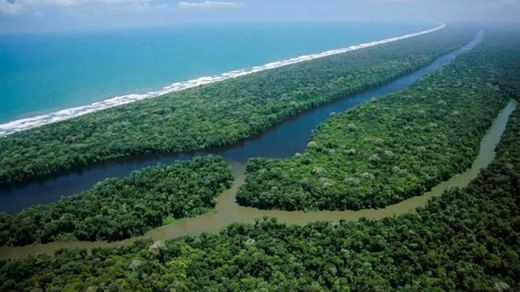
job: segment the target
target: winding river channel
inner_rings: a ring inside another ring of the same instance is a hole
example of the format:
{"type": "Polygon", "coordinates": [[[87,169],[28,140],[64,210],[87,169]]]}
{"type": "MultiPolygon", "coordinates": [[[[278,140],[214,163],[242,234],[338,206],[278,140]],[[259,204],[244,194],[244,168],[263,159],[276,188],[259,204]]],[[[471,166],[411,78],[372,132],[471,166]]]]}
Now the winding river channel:
{"type": "Polygon", "coordinates": [[[232,187],[224,192],[218,197],[216,207],[213,211],[193,218],[186,218],[150,231],[144,235],[117,242],[98,241],[94,242],[75,241],[59,242],[12,247],[6,246],[0,247],[0,259],[22,257],[42,253],[52,253],[61,248],[80,247],[88,250],[98,247],[114,247],[131,243],[139,239],[150,238],[157,240],[165,240],[187,235],[196,235],[206,232],[217,232],[233,222],[252,223],[259,217],[275,217],[280,222],[291,224],[304,224],[315,221],[324,221],[337,222],[341,220],[355,220],[363,217],[375,219],[407,213],[426,205],[427,201],[453,187],[463,187],[476,177],[481,169],[487,167],[494,159],[495,149],[506,126],[509,116],[516,107],[516,102],[510,101],[499,114],[482,140],[479,153],[469,169],[436,186],[428,192],[382,209],[369,209],[354,211],[319,211],[313,212],[266,210],[239,206],[235,200],[237,190],[243,184],[246,160],[252,157],[287,157],[304,150],[312,130],[329,117],[330,113],[344,111],[371,98],[388,94],[406,88],[423,76],[450,62],[459,55],[475,47],[482,40],[483,32],[479,32],[471,42],[460,48],[438,58],[431,64],[380,87],[362,92],[304,113],[242,143],[221,149],[173,155],[150,156],[133,159],[118,160],[96,165],[78,172],[64,174],[60,176],[0,191],[0,212],[14,212],[36,203],[46,203],[54,201],[61,196],[85,190],[104,178],[125,176],[134,170],[159,163],[171,163],[177,160],[189,159],[198,155],[217,154],[222,156],[232,165],[234,180],[232,187]]]}

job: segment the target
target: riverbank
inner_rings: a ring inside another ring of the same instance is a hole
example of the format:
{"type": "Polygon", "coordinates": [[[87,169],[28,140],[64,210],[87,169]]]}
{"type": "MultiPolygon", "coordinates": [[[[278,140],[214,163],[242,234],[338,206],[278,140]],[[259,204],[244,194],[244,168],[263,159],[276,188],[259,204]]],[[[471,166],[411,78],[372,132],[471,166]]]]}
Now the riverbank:
{"type": "Polygon", "coordinates": [[[42,253],[51,254],[63,248],[82,248],[90,251],[95,248],[118,247],[128,245],[140,240],[148,238],[161,241],[178,238],[184,236],[196,236],[206,232],[215,233],[232,223],[253,223],[260,218],[265,217],[276,218],[280,223],[302,225],[317,221],[339,222],[345,220],[357,220],[361,218],[374,219],[396,216],[412,212],[420,207],[425,207],[430,200],[453,188],[463,188],[476,178],[482,169],[487,167],[495,158],[495,150],[506,127],[509,117],[516,107],[518,102],[511,100],[499,114],[481,142],[479,153],[469,169],[439,184],[423,195],[410,198],[399,203],[380,209],[369,209],[354,211],[317,211],[313,212],[291,211],[261,210],[254,208],[239,206],[236,202],[236,193],[244,181],[244,174],[245,168],[243,164],[232,164],[234,181],[230,189],[225,191],[218,197],[215,210],[197,217],[183,219],[171,224],[153,230],[142,236],[136,237],[121,241],[111,242],[102,241],[92,242],[79,241],[57,242],[45,244],[36,244],[14,247],[0,246],[0,259],[15,258],[21,258],[42,253]]]}

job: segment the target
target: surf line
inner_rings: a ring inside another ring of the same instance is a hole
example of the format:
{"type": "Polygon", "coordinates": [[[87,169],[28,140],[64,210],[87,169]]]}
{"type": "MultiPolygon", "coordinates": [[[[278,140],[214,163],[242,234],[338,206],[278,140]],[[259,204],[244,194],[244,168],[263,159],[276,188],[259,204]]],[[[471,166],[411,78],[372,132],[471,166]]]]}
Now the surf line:
{"type": "Polygon", "coordinates": [[[430,33],[443,29],[448,25],[442,24],[431,29],[376,41],[369,42],[338,49],[329,50],[314,54],[305,55],[280,61],[273,62],[243,70],[236,70],[224,73],[220,75],[206,76],[186,81],[173,83],[157,91],[152,91],[140,94],[136,93],[113,97],[102,101],[94,102],[90,104],[61,110],[47,114],[15,120],[6,123],[0,124],[0,137],[37,127],[66,120],[106,109],[147,99],[200,86],[235,78],[281,67],[321,58],[389,43],[430,33]]]}

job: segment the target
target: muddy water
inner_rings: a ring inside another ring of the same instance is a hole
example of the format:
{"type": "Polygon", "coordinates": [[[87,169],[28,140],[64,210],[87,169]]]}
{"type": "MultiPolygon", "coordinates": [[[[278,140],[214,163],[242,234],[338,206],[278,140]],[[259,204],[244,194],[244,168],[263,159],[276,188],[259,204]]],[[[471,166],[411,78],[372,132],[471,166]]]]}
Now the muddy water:
{"type": "Polygon", "coordinates": [[[341,220],[355,220],[363,217],[373,219],[377,219],[412,212],[419,207],[423,207],[433,197],[440,195],[450,188],[459,187],[464,187],[479,174],[480,170],[488,166],[493,160],[495,156],[495,149],[505,129],[510,115],[518,104],[512,100],[507,105],[499,114],[481,141],[480,150],[471,167],[465,171],[437,185],[430,191],[420,196],[416,196],[396,204],[380,209],[367,209],[355,211],[319,211],[313,212],[291,211],[265,210],[239,206],[235,201],[237,190],[244,181],[245,164],[240,162],[232,162],[233,172],[235,179],[231,188],[219,196],[215,210],[197,217],[183,219],[173,223],[153,230],[142,236],[131,238],[127,240],[115,242],[100,241],[96,242],[83,242],[79,241],[65,242],[55,242],[47,244],[36,244],[19,247],[0,247],[0,258],[9,258],[22,257],[42,253],[52,253],[61,248],[69,248],[76,247],[90,249],[97,247],[113,247],[131,243],[141,238],[151,238],[155,240],[166,240],[188,235],[198,235],[204,232],[217,232],[226,226],[234,222],[247,223],[252,223],[257,219],[265,216],[277,218],[279,222],[301,225],[316,221],[322,221],[337,222],[341,220]]]}

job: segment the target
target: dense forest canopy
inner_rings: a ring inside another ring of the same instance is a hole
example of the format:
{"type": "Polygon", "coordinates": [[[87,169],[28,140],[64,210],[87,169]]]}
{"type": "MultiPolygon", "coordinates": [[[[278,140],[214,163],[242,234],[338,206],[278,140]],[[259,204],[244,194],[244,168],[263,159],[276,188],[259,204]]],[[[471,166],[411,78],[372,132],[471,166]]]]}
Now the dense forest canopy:
{"type": "Polygon", "coordinates": [[[216,197],[224,190],[230,187],[232,181],[231,168],[222,158],[215,156],[206,156],[183,162],[178,162],[168,166],[156,166],[133,172],[129,177],[118,179],[108,179],[99,183],[90,190],[73,196],[63,197],[54,203],[27,208],[14,215],[0,214],[0,245],[20,245],[37,242],[46,242],[60,240],[118,240],[140,235],[149,230],[169,222],[174,219],[199,215],[214,207],[216,197]]]}
{"type": "MultiPolygon", "coordinates": [[[[415,213],[379,220],[364,220],[334,224],[319,222],[302,227],[281,225],[271,220],[260,221],[256,224],[235,224],[215,235],[208,234],[163,242],[142,241],[128,247],[94,250],[91,255],[82,250],[62,250],[54,256],[42,255],[26,259],[0,261],[0,291],[42,289],[47,291],[80,290],[96,291],[111,290],[169,290],[184,291],[203,290],[211,287],[216,290],[295,290],[316,291],[327,289],[336,291],[425,290],[450,290],[487,291],[520,290],[520,200],[520,110],[512,114],[503,138],[498,147],[496,161],[464,190],[455,190],[433,200],[415,213]]],[[[489,54],[501,52],[498,46],[489,54]]],[[[507,87],[507,79],[501,85],[507,87]]]]}
{"type": "Polygon", "coordinates": [[[510,64],[520,62],[517,52],[519,46],[501,49],[496,47],[504,45],[491,36],[486,36],[483,44],[405,90],[357,107],[346,112],[335,115],[314,132],[305,152],[289,158],[279,159],[258,158],[248,161],[246,184],[240,188],[237,198],[240,204],[264,209],[305,210],[327,209],[332,210],[375,208],[383,207],[422,193],[444,180],[468,168],[478,153],[481,139],[498,113],[510,97],[509,91],[500,85],[508,76],[501,74],[510,64]]]}
{"type": "MultiPolygon", "coordinates": [[[[510,118],[505,132],[497,148],[495,161],[466,188],[452,190],[430,201],[427,206],[408,214],[377,220],[342,221],[337,224],[317,222],[303,226],[288,226],[267,218],[258,220],[255,224],[232,224],[219,233],[154,242],[146,239],[124,247],[94,249],[91,253],[78,249],[64,249],[55,254],[0,261],[0,291],[165,291],[232,290],[373,291],[402,290],[495,291],[520,291],[520,108],[510,118]]],[[[308,150],[299,157],[281,160],[254,160],[249,168],[248,185],[240,200],[255,198],[251,186],[261,188],[265,182],[253,176],[257,171],[254,166],[276,163],[280,165],[267,182],[275,178],[288,195],[294,182],[279,179],[285,175],[287,161],[308,156],[307,162],[292,166],[298,169],[307,163],[326,162],[330,154],[340,163],[350,163],[357,168],[370,167],[363,164],[354,165],[356,155],[375,155],[363,151],[382,151],[372,176],[363,176],[384,189],[406,182],[395,177],[394,166],[386,166],[388,151],[403,155],[388,161],[405,163],[397,165],[405,176],[415,169],[443,177],[467,165],[478,147],[478,141],[498,110],[509,97],[520,99],[520,30],[506,32],[488,31],[483,44],[408,90],[359,107],[347,113],[335,115],[318,129],[308,150]],[[408,141],[423,157],[412,159],[416,152],[402,152],[398,139],[408,141]],[[354,152],[340,145],[346,140],[357,145],[354,152]],[[376,169],[390,178],[385,183],[374,174],[376,169]],[[429,161],[436,172],[426,166],[421,160],[429,161]]],[[[141,216],[130,221],[138,231],[144,219],[153,218],[143,229],[151,228],[169,216],[190,216],[211,207],[216,194],[229,185],[231,178],[228,165],[220,158],[211,156],[173,165],[150,168],[134,173],[128,178],[105,181],[89,191],[50,205],[31,208],[13,217],[3,216],[1,231],[16,232],[15,228],[33,220],[52,220],[35,224],[65,224],[45,238],[51,240],[77,236],[74,229],[61,233],[71,222],[84,227],[91,214],[119,222],[126,222],[120,215],[141,216]],[[87,205],[92,207],[85,216],[72,221],[58,215],[78,216],[87,205]],[[26,212],[27,217],[17,217],[26,212]]],[[[80,119],[14,135],[0,142],[10,146],[40,134],[60,133],[69,125],[72,129],[87,121],[80,119]]],[[[152,109],[151,104],[165,104],[168,97],[111,111],[115,118],[134,107],[139,110],[152,109]]],[[[102,225],[92,225],[94,237],[100,237],[97,230],[120,236],[102,225]]],[[[45,240],[35,227],[23,232],[36,234],[28,242],[45,240]]],[[[100,113],[84,119],[109,119],[108,113],[100,113]]],[[[331,200],[324,192],[323,199],[335,204],[344,204],[341,200],[331,200]]],[[[380,200],[389,198],[382,192],[376,194],[380,200]]],[[[359,202],[373,203],[378,201],[357,198],[359,202]]],[[[55,170],[69,164],[53,164],[55,170]]],[[[421,188],[429,187],[424,176],[421,188]]],[[[330,184],[330,190],[339,188],[338,184],[330,184]]],[[[28,147],[19,156],[28,155],[28,147]]],[[[375,56],[383,53],[374,49],[375,56]]],[[[360,180],[355,186],[364,187],[360,180]]],[[[56,147],[66,144],[54,142],[56,147]]],[[[193,92],[204,92],[204,87],[193,92]]]]}
{"type": "Polygon", "coordinates": [[[427,64],[440,55],[462,46],[476,34],[474,30],[449,27],[440,31],[397,42],[297,64],[192,89],[87,115],[70,120],[33,129],[0,138],[0,185],[55,173],[66,170],[113,158],[155,152],[176,152],[220,146],[230,144],[260,132],[290,116],[324,103],[368,88],[377,86],[427,64]]]}

